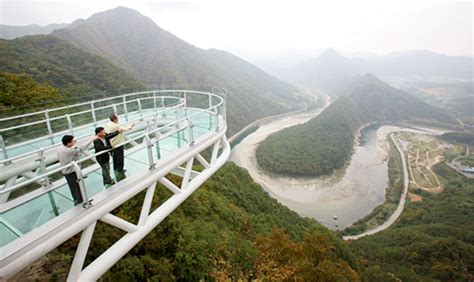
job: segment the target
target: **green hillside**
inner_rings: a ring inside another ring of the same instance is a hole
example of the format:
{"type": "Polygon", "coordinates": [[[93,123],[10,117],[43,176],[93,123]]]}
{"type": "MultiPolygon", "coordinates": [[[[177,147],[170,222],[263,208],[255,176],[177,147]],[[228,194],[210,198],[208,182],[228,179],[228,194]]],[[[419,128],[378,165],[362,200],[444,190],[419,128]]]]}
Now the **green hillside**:
{"type": "Polygon", "coordinates": [[[29,76],[37,83],[47,83],[59,90],[62,98],[67,98],[69,103],[79,100],[83,96],[98,95],[101,91],[115,94],[132,89],[144,89],[144,84],[132,77],[124,70],[116,66],[104,58],[81,49],[53,35],[38,35],[36,36],[28,36],[13,40],[0,40],[0,71],[29,76]]]}
{"type": "Polygon", "coordinates": [[[30,105],[30,110],[34,110],[36,105],[47,102],[54,103],[61,99],[61,95],[57,89],[47,84],[40,84],[35,82],[29,77],[25,75],[18,75],[4,72],[0,72],[0,113],[8,108],[17,107],[21,107],[27,104],[30,105]]]}
{"type": "Polygon", "coordinates": [[[271,135],[257,147],[256,157],[259,165],[268,172],[292,176],[316,176],[330,174],[336,169],[343,167],[351,157],[355,138],[358,129],[365,124],[373,122],[396,122],[405,121],[453,126],[456,121],[440,109],[431,106],[416,97],[392,87],[370,74],[367,74],[356,83],[355,87],[350,95],[340,97],[317,117],[304,124],[291,127],[271,135]]]}
{"type": "Polygon", "coordinates": [[[4,25],[0,24],[0,38],[7,39],[13,39],[29,35],[48,34],[52,33],[56,29],[63,28],[69,24],[51,24],[44,26],[42,26],[35,24],[28,25],[24,26],[20,26],[4,25]]]}
{"type": "Polygon", "coordinates": [[[341,97],[331,105],[316,118],[304,124],[288,128],[269,136],[257,149],[256,155],[259,165],[267,171],[274,173],[292,176],[316,176],[325,174],[329,174],[336,168],[340,168],[349,160],[354,142],[355,132],[363,123],[363,116],[358,112],[356,104],[351,100],[345,97],[341,97]]]}
{"type": "Polygon", "coordinates": [[[227,104],[229,135],[233,134],[251,122],[262,117],[285,112],[300,107],[299,100],[292,94],[298,91],[295,87],[280,81],[247,62],[227,52],[213,49],[205,50],[196,47],[180,39],[169,32],[162,29],[149,18],[142,15],[137,11],[123,7],[117,8],[96,14],[73,27],[55,31],[54,34],[80,47],[105,57],[134,75],[151,87],[187,87],[197,89],[209,86],[225,89],[229,95],[227,104]]]}
{"type": "MultiPolygon", "coordinates": [[[[358,263],[346,244],[336,235],[313,220],[302,218],[270,197],[260,186],[253,182],[247,172],[234,164],[228,163],[135,247],[102,278],[106,281],[183,280],[191,281],[206,280],[284,280],[355,281],[359,280],[358,263]]],[[[41,280],[64,279],[68,271],[65,262],[70,262],[79,238],[75,237],[16,277],[20,280],[24,277],[41,280]]],[[[120,231],[99,222],[89,251],[88,260],[97,256],[109,246],[110,242],[121,235],[120,231]]],[[[136,221],[144,196],[144,193],[129,202],[113,213],[132,221],[136,221]]],[[[157,187],[155,201],[164,201],[171,193],[167,188],[157,187]]]]}
{"type": "Polygon", "coordinates": [[[348,97],[356,103],[361,112],[365,114],[369,121],[415,121],[447,126],[452,126],[457,124],[456,120],[441,109],[430,105],[414,95],[404,92],[391,86],[369,73],[355,83],[348,97]]]}
{"type": "Polygon", "coordinates": [[[434,166],[434,170],[440,177],[445,189],[441,194],[433,194],[420,192],[423,197],[422,202],[408,203],[398,222],[388,230],[351,242],[351,248],[362,260],[368,281],[382,281],[385,274],[390,273],[403,281],[473,281],[474,275],[474,181],[461,175],[443,163],[434,166]]]}
{"type": "Polygon", "coordinates": [[[464,144],[470,146],[474,146],[474,133],[466,132],[451,132],[440,135],[442,136],[440,137],[449,142],[464,144]]]}

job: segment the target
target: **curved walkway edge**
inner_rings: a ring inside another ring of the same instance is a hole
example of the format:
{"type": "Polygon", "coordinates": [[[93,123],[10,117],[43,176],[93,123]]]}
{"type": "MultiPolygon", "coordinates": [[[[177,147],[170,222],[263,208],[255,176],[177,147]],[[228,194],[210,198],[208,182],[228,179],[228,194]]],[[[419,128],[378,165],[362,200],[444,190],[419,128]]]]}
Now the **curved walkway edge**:
{"type": "Polygon", "coordinates": [[[343,236],[343,240],[356,240],[361,238],[365,236],[372,235],[384,230],[391,226],[400,216],[403,211],[405,204],[409,181],[408,176],[407,166],[404,154],[394,136],[394,133],[391,133],[390,136],[398,151],[400,155],[402,163],[403,174],[404,182],[404,189],[402,194],[397,208],[389,218],[385,222],[378,226],[373,229],[367,231],[363,233],[357,235],[343,236]]]}

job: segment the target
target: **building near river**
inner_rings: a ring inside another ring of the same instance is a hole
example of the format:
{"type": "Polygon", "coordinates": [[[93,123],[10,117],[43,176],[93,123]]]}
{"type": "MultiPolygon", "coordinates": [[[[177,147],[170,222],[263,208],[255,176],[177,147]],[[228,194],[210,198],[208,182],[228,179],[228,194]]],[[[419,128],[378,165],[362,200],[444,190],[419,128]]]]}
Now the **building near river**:
{"type": "Polygon", "coordinates": [[[473,173],[474,175],[474,167],[469,167],[464,169],[463,168],[463,172],[468,173],[473,173]]]}

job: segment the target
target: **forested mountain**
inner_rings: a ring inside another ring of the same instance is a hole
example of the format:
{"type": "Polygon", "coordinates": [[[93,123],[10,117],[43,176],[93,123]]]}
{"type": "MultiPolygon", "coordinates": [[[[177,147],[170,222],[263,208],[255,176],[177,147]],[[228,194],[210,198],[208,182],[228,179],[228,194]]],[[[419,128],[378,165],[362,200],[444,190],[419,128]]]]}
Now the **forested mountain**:
{"type": "Polygon", "coordinates": [[[442,135],[440,137],[449,142],[461,144],[470,146],[474,146],[474,132],[449,132],[442,135]]]}
{"type": "Polygon", "coordinates": [[[269,172],[293,176],[315,176],[332,173],[336,169],[341,168],[350,158],[354,143],[354,139],[358,129],[365,124],[375,122],[393,122],[406,121],[452,125],[456,125],[457,121],[440,109],[427,104],[420,99],[390,86],[371,74],[367,74],[352,84],[356,87],[350,95],[340,97],[317,117],[304,124],[291,127],[271,135],[258,147],[256,154],[259,166],[269,172]]]}
{"type": "Polygon", "coordinates": [[[356,103],[359,110],[365,115],[367,120],[371,122],[376,121],[401,121],[405,120],[418,121],[435,122],[450,125],[457,124],[456,120],[441,109],[428,104],[419,98],[410,94],[397,89],[382,81],[372,74],[368,73],[353,83],[355,87],[347,97],[356,103]]]}
{"type": "Polygon", "coordinates": [[[263,69],[282,79],[310,89],[323,89],[332,92],[337,96],[348,94],[347,89],[351,89],[351,84],[357,79],[357,75],[361,75],[369,72],[379,76],[398,76],[437,77],[457,78],[467,80],[472,80],[473,76],[473,71],[474,59],[467,57],[458,57],[448,56],[427,51],[415,51],[391,53],[385,56],[368,56],[364,58],[346,58],[333,49],[328,49],[317,58],[304,61],[296,65],[286,68],[273,68],[268,64],[266,65],[270,67],[263,69]]]}
{"type": "Polygon", "coordinates": [[[46,83],[58,89],[63,98],[67,98],[69,103],[74,103],[74,99],[104,91],[114,94],[125,91],[144,89],[144,84],[104,58],[100,56],[81,49],[54,35],[37,35],[24,37],[13,40],[6,40],[0,39],[0,71],[30,76],[36,83],[46,83]]]}
{"type": "Polygon", "coordinates": [[[437,174],[444,187],[444,192],[433,194],[419,190],[415,192],[422,196],[422,201],[406,203],[405,209],[400,218],[394,226],[384,231],[352,242],[351,247],[362,260],[365,271],[363,278],[367,281],[386,281],[386,273],[393,273],[394,276],[402,281],[474,281],[473,269],[474,263],[474,200],[474,181],[458,173],[442,162],[433,167],[433,171],[437,174]]]}
{"type": "MultiPolygon", "coordinates": [[[[228,281],[260,280],[279,281],[287,280],[298,281],[358,281],[360,271],[358,263],[348,246],[334,233],[310,219],[302,218],[270,197],[262,188],[253,181],[247,172],[234,164],[228,163],[223,167],[189,198],[149,234],[107,273],[103,277],[104,281],[142,281],[149,280],[166,281],[181,280],[192,281],[211,280],[228,281]]],[[[71,261],[78,241],[78,235],[14,278],[21,281],[27,278],[31,280],[37,279],[41,281],[55,279],[64,280],[69,270],[67,263],[71,261]]],[[[121,235],[121,231],[99,221],[89,251],[88,259],[95,258],[115,240],[121,235]]],[[[143,201],[144,194],[138,196],[113,212],[124,218],[135,221],[143,201]]],[[[173,194],[162,186],[157,186],[155,200],[162,201],[173,194]]]]}
{"type": "Polygon", "coordinates": [[[356,131],[364,122],[364,117],[358,110],[357,106],[353,101],[346,97],[340,97],[317,117],[304,124],[291,127],[271,135],[262,143],[257,147],[256,156],[259,165],[268,172],[290,176],[316,176],[332,173],[334,169],[342,167],[350,158],[356,131]]]}
{"type": "Polygon", "coordinates": [[[280,113],[296,107],[297,100],[293,94],[297,89],[270,76],[251,64],[226,52],[215,50],[203,50],[193,46],[157,26],[152,20],[131,9],[119,7],[114,9],[93,15],[86,20],[54,32],[54,34],[75,44],[80,47],[104,56],[117,65],[125,69],[151,87],[189,87],[212,86],[225,89],[228,93],[229,133],[232,134],[252,121],[267,115],[280,113]]]}
{"type": "Polygon", "coordinates": [[[29,35],[49,34],[55,30],[66,27],[69,24],[50,24],[46,26],[42,26],[34,24],[32,25],[22,26],[18,26],[0,25],[0,38],[7,39],[13,39],[29,35]]]}
{"type": "Polygon", "coordinates": [[[7,108],[14,107],[20,107],[27,104],[30,105],[30,110],[35,110],[35,104],[40,104],[48,101],[55,102],[61,98],[59,90],[47,84],[40,84],[35,82],[29,77],[25,75],[18,75],[10,73],[0,72],[0,113],[7,108]]]}

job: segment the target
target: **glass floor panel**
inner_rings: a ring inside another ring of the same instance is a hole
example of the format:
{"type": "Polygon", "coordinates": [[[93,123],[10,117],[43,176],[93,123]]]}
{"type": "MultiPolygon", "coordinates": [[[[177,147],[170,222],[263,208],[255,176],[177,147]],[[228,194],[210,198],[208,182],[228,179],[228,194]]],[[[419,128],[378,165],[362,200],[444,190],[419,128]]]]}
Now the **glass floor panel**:
{"type": "MultiPolygon", "coordinates": [[[[64,184],[47,193],[30,200],[0,214],[0,247],[5,245],[21,236],[67,211],[74,207],[72,197],[68,185],[64,184]]],[[[170,156],[180,149],[188,145],[188,130],[187,128],[173,134],[166,138],[155,143],[153,149],[153,154],[154,162],[162,158],[170,156]]],[[[148,153],[146,148],[143,148],[138,151],[126,156],[125,161],[126,174],[129,176],[149,169],[148,153]]],[[[87,174],[84,181],[88,197],[90,198],[105,190],[102,180],[101,168],[100,167],[87,174]]],[[[193,126],[193,137],[197,138],[208,132],[209,128],[214,129],[215,117],[209,118],[210,113],[202,113],[192,117],[193,126]]],[[[33,145],[26,145],[12,150],[20,154],[36,149],[33,145]]],[[[167,114],[167,119],[171,116],[178,117],[184,114],[182,110],[169,110],[167,114]]],[[[86,133],[92,130],[92,127],[88,127],[74,132],[77,134],[86,133]]],[[[34,145],[50,144],[50,139],[40,141],[34,145]]],[[[114,177],[113,166],[111,162],[110,172],[113,179],[114,177]]],[[[188,116],[199,111],[187,110],[188,116]]]]}
{"type": "Polygon", "coordinates": [[[10,228],[3,222],[2,222],[0,218],[0,234],[3,236],[0,236],[0,246],[6,245],[8,243],[20,237],[10,228]]]}

